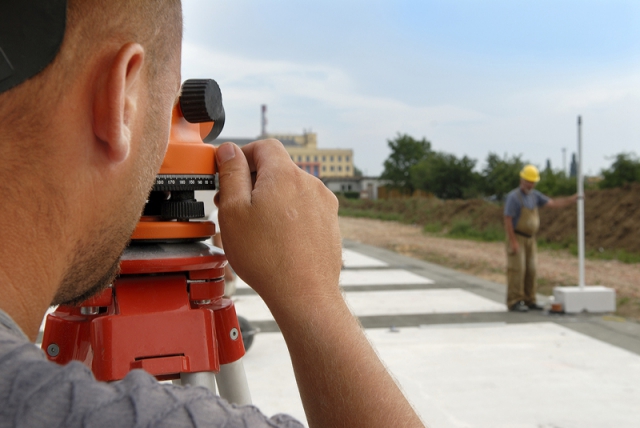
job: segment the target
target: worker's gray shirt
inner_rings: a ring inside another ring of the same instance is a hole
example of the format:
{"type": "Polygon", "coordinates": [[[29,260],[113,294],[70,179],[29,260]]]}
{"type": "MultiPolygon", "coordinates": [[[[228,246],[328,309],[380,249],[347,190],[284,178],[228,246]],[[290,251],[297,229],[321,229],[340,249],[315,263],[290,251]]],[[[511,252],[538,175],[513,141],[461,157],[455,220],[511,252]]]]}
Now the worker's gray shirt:
{"type": "Polygon", "coordinates": [[[133,370],[121,381],[111,383],[97,382],[89,369],[79,362],[72,362],[64,366],[49,362],[42,351],[30,342],[14,321],[5,313],[0,310],[0,427],[201,427],[302,427],[300,423],[285,415],[278,415],[269,419],[253,406],[234,406],[204,388],[196,387],[183,387],[158,383],[154,377],[141,370],[133,370]]]}
{"type": "Polygon", "coordinates": [[[550,198],[533,188],[528,194],[524,194],[519,187],[510,192],[507,196],[504,207],[504,216],[508,216],[512,218],[512,222],[514,229],[515,229],[521,214],[521,210],[522,206],[532,210],[538,207],[541,207],[547,204],[550,198]]]}

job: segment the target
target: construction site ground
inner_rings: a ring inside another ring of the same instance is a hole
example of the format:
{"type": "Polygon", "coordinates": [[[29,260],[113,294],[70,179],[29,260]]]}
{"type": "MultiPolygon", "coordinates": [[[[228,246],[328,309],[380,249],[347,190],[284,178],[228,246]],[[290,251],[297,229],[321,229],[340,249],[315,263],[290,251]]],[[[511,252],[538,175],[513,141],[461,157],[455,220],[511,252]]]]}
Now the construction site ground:
{"type": "MultiPolygon", "coordinates": [[[[504,304],[505,285],[389,250],[348,239],[343,239],[343,268],[340,279],[345,299],[381,358],[429,428],[560,428],[637,427],[640,415],[640,324],[609,314],[558,315],[542,311],[523,313],[508,312],[504,304]]],[[[244,362],[254,403],[267,414],[286,412],[306,421],[284,339],[266,305],[254,291],[239,280],[235,300],[237,312],[260,330],[246,356],[244,362]]],[[[345,238],[359,232],[369,239],[378,234],[375,221],[341,219],[345,238]]],[[[402,227],[407,232],[405,245],[415,245],[410,238],[425,239],[418,228],[402,227]]],[[[474,248],[475,243],[467,243],[465,251],[483,253],[485,247],[474,248]]],[[[443,248],[447,242],[429,241],[443,248]]],[[[389,242],[401,245],[397,240],[388,235],[389,242]]]]}
{"type": "MultiPolygon", "coordinates": [[[[340,217],[340,226],[343,238],[390,250],[409,257],[434,263],[447,267],[497,283],[506,285],[506,260],[504,242],[481,242],[470,240],[445,238],[436,234],[424,233],[421,226],[404,224],[397,222],[358,218],[340,217]]],[[[630,264],[612,260],[598,260],[586,259],[585,264],[585,282],[589,285],[603,285],[617,289],[618,310],[616,315],[636,320],[640,319],[640,264],[630,264]]],[[[556,250],[541,248],[538,254],[538,292],[544,295],[552,295],[553,287],[561,285],[576,285],[578,281],[578,258],[567,250],[556,250]]]]}

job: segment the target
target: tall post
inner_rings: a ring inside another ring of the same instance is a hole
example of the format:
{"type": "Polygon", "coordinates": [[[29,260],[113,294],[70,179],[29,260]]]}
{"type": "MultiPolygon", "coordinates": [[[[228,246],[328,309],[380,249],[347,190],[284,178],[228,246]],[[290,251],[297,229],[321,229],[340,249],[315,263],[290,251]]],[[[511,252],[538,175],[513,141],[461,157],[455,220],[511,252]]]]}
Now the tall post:
{"type": "Polygon", "coordinates": [[[584,290],[585,284],[585,276],[584,269],[585,249],[584,206],[584,188],[583,165],[582,140],[582,123],[581,116],[578,116],[577,122],[578,134],[578,157],[577,174],[578,200],[577,204],[578,226],[579,274],[579,287],[584,290]]]}

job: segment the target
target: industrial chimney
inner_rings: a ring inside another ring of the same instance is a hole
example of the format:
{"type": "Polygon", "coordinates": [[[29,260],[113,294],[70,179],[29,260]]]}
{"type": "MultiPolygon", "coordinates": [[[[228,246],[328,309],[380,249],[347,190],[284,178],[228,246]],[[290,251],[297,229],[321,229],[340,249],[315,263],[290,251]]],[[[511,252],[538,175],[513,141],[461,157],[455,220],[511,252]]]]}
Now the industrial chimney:
{"type": "Polygon", "coordinates": [[[267,105],[263,104],[261,107],[261,138],[265,138],[267,137],[267,133],[266,129],[267,121],[266,113],[267,109],[267,105]]]}

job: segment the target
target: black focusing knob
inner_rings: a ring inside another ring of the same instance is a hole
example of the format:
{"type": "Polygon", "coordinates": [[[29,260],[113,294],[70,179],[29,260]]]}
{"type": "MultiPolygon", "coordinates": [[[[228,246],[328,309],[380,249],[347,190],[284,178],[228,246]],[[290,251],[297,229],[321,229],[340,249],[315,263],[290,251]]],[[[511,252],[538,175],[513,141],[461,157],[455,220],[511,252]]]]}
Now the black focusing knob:
{"type": "Polygon", "coordinates": [[[186,120],[191,123],[198,123],[216,121],[224,117],[224,110],[222,104],[222,99],[220,89],[216,82],[211,79],[189,79],[183,83],[180,99],[180,106],[183,114],[186,120]]]}
{"type": "Polygon", "coordinates": [[[214,122],[213,130],[204,139],[205,142],[213,141],[220,133],[224,125],[225,115],[220,88],[214,80],[210,79],[189,79],[183,83],[180,99],[180,106],[183,115],[188,122],[193,123],[214,122]]]}

